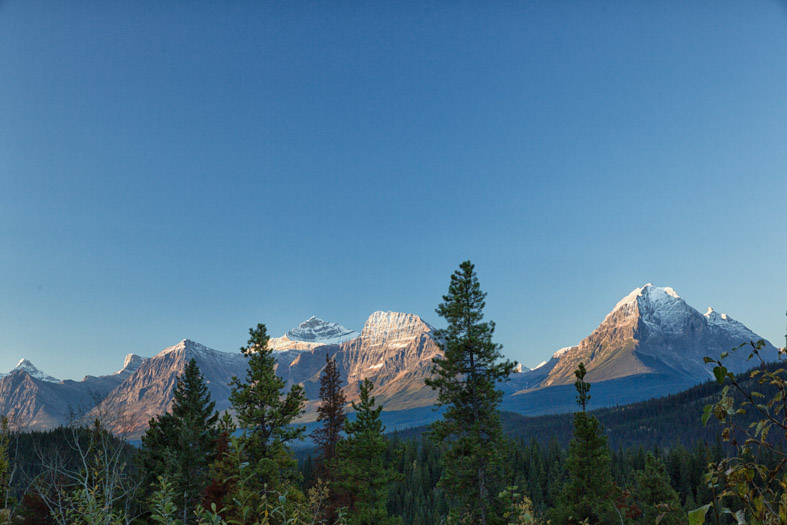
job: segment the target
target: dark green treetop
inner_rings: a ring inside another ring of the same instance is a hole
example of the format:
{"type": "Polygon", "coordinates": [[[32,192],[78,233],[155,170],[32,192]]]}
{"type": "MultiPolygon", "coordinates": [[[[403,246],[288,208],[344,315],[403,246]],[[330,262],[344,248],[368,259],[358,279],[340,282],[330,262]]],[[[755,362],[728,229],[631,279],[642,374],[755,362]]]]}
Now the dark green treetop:
{"type": "Polygon", "coordinates": [[[394,471],[384,463],[384,453],[387,447],[387,441],[383,434],[385,429],[380,419],[382,406],[375,406],[375,399],[371,394],[373,383],[366,378],[360,386],[360,400],[351,404],[357,415],[354,421],[346,420],[345,425],[346,438],[337,443],[337,489],[350,503],[348,521],[349,525],[394,525],[399,523],[399,519],[390,517],[386,508],[390,483],[398,478],[394,471]]]}
{"type": "Polygon", "coordinates": [[[214,446],[217,435],[216,425],[218,417],[203,377],[195,360],[191,359],[186,365],[174,388],[171,411],[151,420],[148,429],[142,439],[140,458],[146,488],[154,485],[160,475],[172,483],[175,496],[174,502],[183,518],[184,523],[195,522],[194,511],[201,500],[203,490],[209,483],[209,466],[214,457],[214,446]]]}
{"type": "Polygon", "coordinates": [[[302,386],[294,384],[286,394],[282,394],[286,382],[275,373],[276,360],[268,346],[269,339],[265,325],[259,323],[256,328],[250,328],[248,344],[240,349],[249,361],[245,382],[234,376],[230,384],[232,391],[229,399],[235,410],[239,428],[244,431],[244,450],[259,476],[259,481],[270,489],[276,490],[295,481],[298,476],[296,461],[289,452],[288,443],[303,436],[305,427],[292,424],[296,417],[302,413],[306,397],[302,386]]]}
{"type": "Polygon", "coordinates": [[[610,455],[606,436],[600,423],[596,417],[586,411],[589,396],[590,384],[584,381],[586,371],[582,362],[575,372],[576,378],[577,402],[582,410],[574,413],[574,438],[570,441],[568,456],[565,463],[568,473],[568,480],[559,495],[557,505],[547,513],[553,523],[580,524],[586,520],[591,525],[596,524],[619,523],[620,513],[615,505],[619,492],[613,481],[610,455]]]}

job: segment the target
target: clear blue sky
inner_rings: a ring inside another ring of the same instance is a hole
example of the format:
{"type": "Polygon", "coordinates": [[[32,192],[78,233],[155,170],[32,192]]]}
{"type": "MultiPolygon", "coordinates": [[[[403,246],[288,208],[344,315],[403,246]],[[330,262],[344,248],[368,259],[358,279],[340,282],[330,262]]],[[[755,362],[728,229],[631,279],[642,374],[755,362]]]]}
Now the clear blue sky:
{"type": "Polygon", "coordinates": [[[776,344],[784,344],[787,286],[787,8],[782,2],[364,2],[48,2],[9,0],[0,4],[0,372],[26,357],[50,374],[67,379],[115,371],[129,351],[149,356],[186,337],[227,352],[244,345],[249,327],[261,321],[277,336],[313,314],[358,330],[373,310],[411,311],[440,326],[434,310],[460,261],[472,259],[487,297],[487,317],[497,322],[496,338],[508,356],[531,366],[589,334],[623,295],[647,282],[671,287],[702,313],[709,305],[736,318],[776,344]]]}

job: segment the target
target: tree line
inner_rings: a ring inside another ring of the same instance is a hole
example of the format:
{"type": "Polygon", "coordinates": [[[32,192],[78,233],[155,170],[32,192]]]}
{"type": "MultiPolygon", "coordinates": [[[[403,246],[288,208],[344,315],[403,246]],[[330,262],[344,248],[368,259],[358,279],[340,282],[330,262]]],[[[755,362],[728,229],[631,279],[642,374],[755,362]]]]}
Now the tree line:
{"type": "MultiPolygon", "coordinates": [[[[304,426],[295,423],[307,400],[301,385],[289,387],[275,372],[276,361],[263,323],[249,330],[248,344],[240,349],[249,361],[245,378],[232,378],[231,413],[218,414],[195,360],[189,362],[174,388],[172,410],[151,420],[138,450],[110,434],[98,420],[91,425],[30,434],[12,432],[5,418],[0,433],[0,523],[61,524],[327,524],[376,525],[453,523],[460,524],[620,524],[783,523],[787,520],[785,457],[778,437],[786,433],[787,389],[783,369],[763,366],[741,378],[727,372],[722,359],[708,358],[723,391],[704,411],[703,424],[713,417],[725,426],[718,441],[710,446],[701,441],[692,446],[611,448],[600,418],[587,410],[592,397],[582,362],[575,372],[578,410],[571,417],[571,438],[566,449],[554,435],[547,441],[520,433],[513,439],[504,433],[499,406],[503,395],[496,385],[506,380],[516,364],[502,358],[501,346],[493,341],[495,323],[484,320],[485,297],[472,264],[467,260],[452,274],[447,294],[436,310],[448,327],[434,332],[444,356],[433,360],[432,376],[425,383],[435,390],[444,415],[419,437],[386,436],[372,382],[364,379],[350,415],[336,362],[328,356],[320,380],[319,427],[311,436],[317,448],[299,464],[291,446],[306,435],[304,426]]],[[[743,348],[757,358],[760,345],[743,348]]]]}

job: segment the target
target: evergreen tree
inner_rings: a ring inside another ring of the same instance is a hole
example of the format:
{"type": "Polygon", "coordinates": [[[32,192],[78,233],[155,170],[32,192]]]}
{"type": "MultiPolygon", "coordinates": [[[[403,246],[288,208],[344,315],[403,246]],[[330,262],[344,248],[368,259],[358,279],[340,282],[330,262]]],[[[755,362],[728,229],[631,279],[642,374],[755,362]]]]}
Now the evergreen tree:
{"type": "Polygon", "coordinates": [[[259,323],[256,328],[249,329],[250,336],[247,346],[240,349],[248,360],[248,367],[245,382],[236,377],[232,379],[230,401],[235,410],[239,426],[245,432],[241,440],[246,458],[254,470],[259,487],[282,492],[298,480],[297,464],[288,447],[290,441],[303,438],[304,427],[292,425],[293,421],[303,410],[306,397],[301,385],[293,385],[287,394],[282,394],[286,382],[275,374],[276,360],[268,346],[268,337],[266,327],[259,323]]]}
{"type": "Polygon", "coordinates": [[[375,407],[375,398],[370,395],[373,388],[372,382],[366,378],[361,385],[359,402],[351,403],[357,415],[354,421],[347,420],[345,424],[346,439],[339,441],[337,448],[337,488],[350,500],[348,524],[353,525],[396,525],[400,520],[389,516],[386,507],[388,499],[389,484],[397,478],[393,470],[385,466],[383,455],[387,447],[387,441],[383,434],[384,428],[380,419],[381,407],[375,407]]]}
{"type": "Polygon", "coordinates": [[[172,482],[174,501],[185,524],[195,522],[194,511],[201,501],[204,490],[210,482],[209,466],[214,456],[214,448],[217,435],[216,426],[218,415],[214,410],[215,402],[211,401],[209,392],[195,360],[191,359],[175,385],[171,412],[151,420],[149,429],[142,438],[141,461],[148,488],[162,475],[172,482]]]}
{"type": "Polygon", "coordinates": [[[640,508],[643,512],[643,523],[658,523],[664,525],[683,525],[688,522],[686,513],[682,510],[677,492],[670,485],[665,464],[651,453],[647,453],[645,467],[636,473],[636,487],[635,496],[640,508]]]}
{"type": "Polygon", "coordinates": [[[435,337],[445,356],[433,360],[432,377],[425,382],[438,392],[437,405],[447,407],[441,420],[432,424],[432,434],[436,440],[446,442],[449,446],[443,457],[444,472],[439,484],[447,494],[457,519],[484,524],[502,522],[503,507],[495,504],[494,498],[504,489],[502,448],[503,437],[498,406],[502,399],[502,392],[496,388],[496,383],[507,380],[516,363],[501,360],[501,346],[493,342],[494,322],[483,322],[486,293],[481,291],[472,262],[466,260],[451,277],[448,293],[435,311],[448,322],[447,328],[435,331],[435,337]]]}
{"type": "Polygon", "coordinates": [[[586,519],[591,524],[620,523],[620,515],[614,504],[618,493],[612,478],[610,456],[606,437],[598,419],[585,411],[589,396],[590,384],[584,381],[586,371],[583,363],[579,363],[578,369],[574,372],[577,378],[575,385],[578,393],[577,402],[582,410],[574,414],[574,439],[570,442],[566,465],[569,477],[560,494],[557,505],[547,513],[553,523],[581,523],[586,519]]]}
{"type": "Polygon", "coordinates": [[[317,422],[323,424],[311,434],[318,450],[316,477],[327,483],[328,500],[325,513],[329,522],[335,521],[337,509],[340,505],[335,488],[333,485],[335,468],[336,448],[340,440],[346,417],[344,411],[346,400],[342,387],[342,382],[335,359],[326,354],[326,365],[320,379],[319,404],[317,410],[317,422]]]}

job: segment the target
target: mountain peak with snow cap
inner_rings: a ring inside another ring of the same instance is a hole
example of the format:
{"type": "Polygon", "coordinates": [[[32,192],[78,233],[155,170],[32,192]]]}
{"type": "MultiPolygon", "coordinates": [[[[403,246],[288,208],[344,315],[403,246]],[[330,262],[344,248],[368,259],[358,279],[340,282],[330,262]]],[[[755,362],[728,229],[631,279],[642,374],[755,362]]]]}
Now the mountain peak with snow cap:
{"type": "MultiPolygon", "coordinates": [[[[573,373],[579,362],[583,362],[592,381],[601,381],[639,374],[659,374],[682,378],[687,381],[699,382],[710,375],[703,358],[707,356],[717,356],[743,343],[760,339],[754,332],[725,314],[720,314],[711,309],[704,315],[690,306],[670,287],[659,287],[649,283],[632,291],[617,303],[599,326],[576,346],[567,351],[559,351],[553,357],[557,362],[542,385],[567,384],[574,380],[573,373]]],[[[730,355],[727,367],[737,372],[751,366],[742,355],[730,355]]],[[[776,354],[773,346],[769,344],[762,354],[766,360],[773,360],[776,354]]]]}
{"type": "Polygon", "coordinates": [[[613,312],[622,308],[628,307],[642,300],[650,302],[670,302],[674,300],[681,300],[680,296],[676,293],[674,289],[670,287],[659,287],[655,286],[651,283],[647,283],[641,287],[635,289],[618,302],[612,311],[613,312]]]}
{"type": "Polygon", "coordinates": [[[338,344],[358,336],[357,332],[349,329],[337,323],[327,322],[315,316],[311,316],[310,318],[299,324],[299,326],[289,331],[285,334],[291,341],[310,342],[320,342],[324,344],[338,344]]]}
{"type": "Polygon", "coordinates": [[[32,377],[32,378],[54,383],[59,383],[60,380],[46,374],[38,369],[30,360],[23,358],[17,364],[9,373],[9,375],[20,370],[23,371],[32,377]]]}
{"type": "Polygon", "coordinates": [[[360,334],[337,323],[327,322],[315,316],[311,317],[280,337],[269,339],[268,348],[275,351],[298,350],[311,350],[319,346],[330,345],[337,345],[348,341],[357,338],[360,334]]]}

